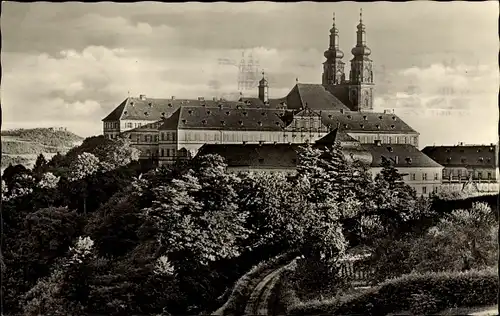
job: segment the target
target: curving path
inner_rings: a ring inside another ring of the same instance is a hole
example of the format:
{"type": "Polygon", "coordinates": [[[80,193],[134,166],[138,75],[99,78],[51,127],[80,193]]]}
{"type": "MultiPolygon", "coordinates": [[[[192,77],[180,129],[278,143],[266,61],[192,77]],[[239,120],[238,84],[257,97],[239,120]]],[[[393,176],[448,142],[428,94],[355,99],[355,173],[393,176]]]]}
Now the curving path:
{"type": "Polygon", "coordinates": [[[275,270],[264,277],[257,285],[254,289],[245,308],[244,315],[270,315],[273,313],[268,310],[270,297],[277,282],[280,278],[282,272],[286,269],[290,269],[291,266],[295,264],[296,260],[294,259],[289,263],[275,270]]]}

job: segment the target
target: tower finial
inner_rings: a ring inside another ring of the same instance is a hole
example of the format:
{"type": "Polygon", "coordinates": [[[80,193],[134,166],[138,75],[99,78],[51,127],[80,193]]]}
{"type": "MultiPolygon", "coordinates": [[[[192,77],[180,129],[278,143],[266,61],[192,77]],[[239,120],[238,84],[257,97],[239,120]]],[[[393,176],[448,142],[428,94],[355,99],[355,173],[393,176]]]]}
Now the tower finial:
{"type": "Polygon", "coordinates": [[[335,12],[333,12],[333,24],[335,24],[335,12]]]}
{"type": "Polygon", "coordinates": [[[265,74],[264,70],[263,68],[262,73],[263,79],[265,74]]]}
{"type": "Polygon", "coordinates": [[[360,8],[360,23],[362,23],[362,8],[360,8]]]}

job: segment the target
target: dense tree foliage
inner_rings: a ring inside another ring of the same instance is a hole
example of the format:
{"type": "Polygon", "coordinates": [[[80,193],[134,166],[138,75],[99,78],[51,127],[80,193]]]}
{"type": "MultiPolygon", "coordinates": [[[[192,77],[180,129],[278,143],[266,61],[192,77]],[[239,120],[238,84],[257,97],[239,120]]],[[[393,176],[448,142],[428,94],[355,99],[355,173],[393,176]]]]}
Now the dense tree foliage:
{"type": "MultiPolygon", "coordinates": [[[[60,315],[94,313],[109,315],[153,314],[164,311],[176,314],[190,314],[215,310],[219,297],[230,289],[233,283],[252,266],[281,252],[292,250],[300,252],[304,258],[298,270],[297,283],[306,288],[333,287],[338,260],[348,248],[360,244],[370,245],[380,263],[390,257],[385,250],[398,243],[404,244],[426,216],[439,224],[432,223],[440,233],[427,244],[421,241],[421,256],[433,257],[423,250],[449,242],[459,249],[460,240],[477,240],[463,253],[469,253],[465,267],[487,264],[489,249],[482,244],[489,238],[488,229],[479,229],[473,219],[483,213],[477,206],[473,214],[459,212],[440,222],[424,200],[418,199],[414,191],[403,183],[400,175],[387,160],[381,173],[373,180],[366,167],[359,163],[346,161],[338,145],[328,148],[303,147],[299,152],[297,173],[292,174],[228,173],[222,157],[210,155],[196,158],[176,165],[145,170],[137,161],[137,152],[124,139],[110,140],[99,137],[91,137],[65,155],[56,155],[47,163],[41,157],[33,170],[13,165],[5,170],[2,185],[3,216],[5,236],[2,257],[4,275],[5,313],[21,312],[27,315],[47,314],[60,315]],[[458,233],[456,223],[464,235],[454,241],[450,239],[458,233]],[[307,281],[313,277],[322,280],[315,287],[307,281]]],[[[414,260],[409,251],[401,260],[414,260]]]]}

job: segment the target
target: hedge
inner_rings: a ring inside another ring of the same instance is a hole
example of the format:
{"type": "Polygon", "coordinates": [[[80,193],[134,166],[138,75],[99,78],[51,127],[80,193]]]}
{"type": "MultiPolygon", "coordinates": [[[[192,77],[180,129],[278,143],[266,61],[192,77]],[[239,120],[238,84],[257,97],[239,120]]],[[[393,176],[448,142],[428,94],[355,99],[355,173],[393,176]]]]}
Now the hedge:
{"type": "Polygon", "coordinates": [[[212,315],[243,315],[246,304],[254,288],[261,280],[263,275],[266,275],[282,265],[283,265],[294,259],[299,253],[293,252],[288,252],[273,258],[267,261],[264,261],[255,266],[237,281],[230,296],[224,306],[217,311],[217,313],[212,313],[212,315]]]}
{"type": "Polygon", "coordinates": [[[483,305],[492,305],[497,303],[498,285],[498,269],[488,269],[479,271],[455,272],[426,273],[422,274],[416,273],[409,274],[393,279],[388,280],[364,293],[344,296],[334,300],[303,302],[289,309],[289,315],[309,315],[321,313],[326,313],[334,315],[385,315],[389,313],[412,310],[427,313],[431,313],[448,308],[460,307],[471,307],[483,305]]]}

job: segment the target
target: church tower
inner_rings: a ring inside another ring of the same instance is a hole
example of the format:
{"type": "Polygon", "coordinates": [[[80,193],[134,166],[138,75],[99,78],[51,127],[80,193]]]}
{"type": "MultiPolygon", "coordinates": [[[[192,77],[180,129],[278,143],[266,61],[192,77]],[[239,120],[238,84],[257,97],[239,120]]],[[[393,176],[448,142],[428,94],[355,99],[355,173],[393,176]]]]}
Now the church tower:
{"type": "Polygon", "coordinates": [[[264,70],[262,73],[262,78],[259,82],[258,89],[258,98],[265,104],[267,104],[269,101],[268,88],[269,90],[268,82],[265,78],[264,74],[264,70]]]}
{"type": "Polygon", "coordinates": [[[353,55],[353,59],[351,61],[351,65],[349,85],[349,100],[353,107],[352,110],[359,111],[368,111],[373,110],[373,91],[374,85],[373,80],[372,61],[369,57],[371,50],[366,45],[366,35],[365,26],[362,20],[362,10],[360,13],[360,21],[357,27],[357,44],[351,51],[353,55]]]}
{"type": "Polygon", "coordinates": [[[325,58],[327,59],[323,64],[323,68],[322,85],[335,85],[343,83],[345,79],[344,69],[345,63],[341,60],[344,56],[343,52],[339,49],[339,39],[338,30],[335,23],[335,13],[333,16],[333,26],[330,30],[330,40],[329,47],[324,53],[325,58]]]}

